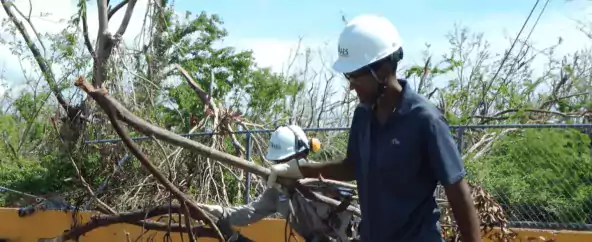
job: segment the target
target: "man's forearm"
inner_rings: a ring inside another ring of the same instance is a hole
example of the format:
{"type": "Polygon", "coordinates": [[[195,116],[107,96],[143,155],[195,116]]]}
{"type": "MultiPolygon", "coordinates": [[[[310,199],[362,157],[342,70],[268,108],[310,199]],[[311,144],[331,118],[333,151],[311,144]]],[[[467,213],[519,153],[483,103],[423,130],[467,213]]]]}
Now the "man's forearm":
{"type": "Polygon", "coordinates": [[[474,242],[478,242],[482,241],[481,238],[480,223],[471,195],[470,187],[464,179],[455,184],[445,186],[445,191],[461,234],[463,241],[474,242]]]}
{"type": "Polygon", "coordinates": [[[319,163],[312,163],[300,164],[300,170],[303,176],[307,178],[316,178],[320,176],[327,179],[343,181],[351,181],[355,180],[355,175],[353,163],[348,161],[344,159],[335,161],[319,163]]]}

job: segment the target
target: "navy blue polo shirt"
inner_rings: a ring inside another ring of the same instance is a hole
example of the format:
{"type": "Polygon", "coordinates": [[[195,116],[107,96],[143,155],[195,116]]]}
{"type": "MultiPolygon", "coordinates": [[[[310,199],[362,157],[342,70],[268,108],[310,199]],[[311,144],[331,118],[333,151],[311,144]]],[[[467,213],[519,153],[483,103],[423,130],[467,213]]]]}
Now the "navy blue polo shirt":
{"type": "Polygon", "coordinates": [[[347,152],[348,161],[355,163],[357,184],[362,214],[361,235],[363,242],[428,242],[443,241],[439,222],[440,212],[435,200],[434,193],[437,183],[452,184],[461,180],[466,174],[456,144],[453,139],[448,125],[441,113],[433,104],[410,88],[405,80],[399,80],[403,88],[401,101],[383,126],[379,124],[371,109],[361,105],[356,108],[351,126],[347,152]]]}

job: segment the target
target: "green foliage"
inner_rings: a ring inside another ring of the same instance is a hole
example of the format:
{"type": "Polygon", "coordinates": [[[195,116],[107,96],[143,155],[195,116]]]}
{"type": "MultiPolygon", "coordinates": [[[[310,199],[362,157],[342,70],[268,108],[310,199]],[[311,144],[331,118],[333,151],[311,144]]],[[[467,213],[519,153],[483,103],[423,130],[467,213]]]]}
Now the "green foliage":
{"type": "MultiPolygon", "coordinates": [[[[160,42],[155,43],[157,52],[155,56],[146,57],[157,63],[178,63],[189,72],[192,77],[204,91],[209,92],[210,87],[215,87],[212,91],[212,97],[216,100],[230,100],[234,103],[238,103],[238,111],[251,113],[256,117],[261,113],[273,111],[281,112],[283,108],[283,101],[285,97],[295,95],[304,89],[304,85],[295,78],[287,78],[267,69],[257,68],[251,51],[237,52],[231,47],[214,48],[214,44],[221,41],[227,36],[227,32],[221,27],[222,21],[217,15],[209,15],[203,12],[195,16],[188,12],[183,21],[174,22],[171,15],[166,15],[162,28],[168,37],[159,37],[160,42]],[[246,102],[246,106],[241,104],[246,102]]],[[[164,114],[166,126],[176,126],[184,123],[181,132],[188,131],[191,126],[189,122],[191,116],[200,119],[204,117],[203,111],[204,107],[203,103],[195,92],[186,82],[181,84],[168,88],[168,97],[176,106],[172,107],[162,105],[158,107],[164,114]]]]}
{"type": "MultiPolygon", "coordinates": [[[[25,191],[32,194],[38,194],[47,192],[51,192],[53,186],[45,182],[49,174],[47,170],[41,166],[39,162],[21,159],[21,160],[15,162],[2,159],[0,167],[0,184],[1,186],[20,191],[25,191]]],[[[0,192],[0,206],[5,206],[10,203],[19,199],[21,195],[6,191],[0,192]]]]}
{"type": "MultiPolygon", "coordinates": [[[[51,134],[50,124],[33,120],[29,122],[18,122],[16,116],[2,115],[0,119],[0,129],[9,137],[0,144],[0,152],[7,155],[0,157],[0,185],[12,189],[38,195],[52,192],[72,193],[80,189],[79,185],[70,181],[77,178],[76,172],[71,162],[71,156],[83,171],[89,183],[95,186],[101,181],[104,164],[99,163],[97,152],[90,151],[78,152],[76,150],[70,151],[63,150],[61,143],[57,142],[58,138],[51,134]],[[28,135],[23,137],[23,131],[29,127],[28,135]],[[46,143],[45,140],[54,140],[54,143],[46,143]]],[[[0,207],[19,199],[19,195],[4,191],[0,196],[0,207]]],[[[22,107],[23,114],[28,106],[21,103],[27,95],[23,95],[18,102],[22,107]]]]}
{"type": "Polygon", "coordinates": [[[289,78],[287,79],[282,76],[272,72],[268,69],[263,69],[252,72],[250,76],[248,77],[250,81],[244,86],[244,92],[249,94],[249,96],[247,108],[250,109],[250,113],[254,115],[262,113],[279,113],[284,111],[284,105],[282,102],[286,96],[293,96],[301,92],[304,88],[304,83],[300,82],[294,78],[289,78]]]}
{"type": "Polygon", "coordinates": [[[591,200],[592,196],[592,164],[590,158],[590,140],[588,135],[573,129],[528,129],[508,134],[496,142],[489,153],[482,158],[467,162],[467,167],[472,177],[482,184],[487,189],[495,194],[499,195],[500,201],[515,208],[522,207],[530,207],[530,209],[516,210],[514,215],[520,220],[530,220],[561,222],[585,222],[592,214],[587,208],[592,208],[591,200]]]}
{"type": "MultiPolygon", "coordinates": [[[[155,124],[169,128],[176,126],[175,132],[186,132],[195,126],[194,122],[205,117],[203,101],[171,66],[178,64],[183,67],[201,88],[217,102],[255,123],[269,128],[274,121],[314,125],[311,119],[348,117],[352,105],[349,101],[321,103],[324,99],[308,92],[318,92],[322,85],[310,86],[325,70],[298,70],[283,75],[257,66],[251,51],[238,51],[232,47],[221,44],[228,35],[220,16],[203,12],[178,17],[168,0],[159,0],[161,7],[151,7],[139,45],[125,51],[115,50],[107,64],[107,79],[105,83],[111,94],[137,115],[155,124]],[[316,109],[324,109],[325,116],[317,115],[316,109]],[[129,83],[133,83],[133,94],[127,89],[129,83]],[[298,112],[303,117],[292,117],[298,112]]],[[[499,58],[492,55],[482,34],[472,34],[466,29],[457,29],[449,36],[450,50],[439,63],[426,51],[428,63],[413,66],[403,71],[409,79],[421,80],[421,94],[432,98],[452,125],[479,123],[521,123],[551,119],[534,115],[528,109],[551,110],[568,113],[592,109],[591,98],[577,94],[590,91],[590,53],[584,52],[562,57],[564,61],[550,60],[547,67],[549,73],[541,77],[533,76],[528,63],[504,66],[495,81],[493,75],[499,65],[499,58]]],[[[466,163],[471,175],[508,205],[531,208],[513,211],[514,219],[569,222],[581,222],[592,215],[592,180],[588,137],[574,130],[528,130],[512,133],[496,142],[487,155],[466,163]],[[536,214],[532,212],[544,211],[548,214],[536,214]]],[[[58,108],[48,90],[24,93],[10,103],[12,109],[0,112],[0,152],[6,155],[0,157],[0,185],[35,194],[51,192],[81,192],[80,183],[72,182],[77,176],[70,159],[74,159],[93,188],[98,187],[112,171],[111,163],[123,156],[125,149],[116,145],[77,146],[71,150],[62,145],[50,121],[58,108]]],[[[81,26],[88,0],[78,0],[79,12],[71,18],[67,27],[59,33],[42,35],[49,54],[45,57],[36,57],[55,70],[37,74],[49,82],[52,90],[70,87],[75,76],[81,75],[90,80],[92,59],[83,43],[81,26]]],[[[206,172],[201,157],[191,152],[183,151],[168,160],[163,157],[161,147],[146,141],[141,147],[155,163],[162,161],[175,164],[176,174],[173,180],[191,194],[220,202],[220,186],[212,186],[205,192],[198,178],[209,176],[204,183],[223,182],[229,204],[242,203],[242,184],[226,168],[206,172]]],[[[134,187],[147,176],[138,162],[128,162],[112,182],[127,189],[109,194],[110,204],[120,204],[119,198],[129,199],[132,194],[141,200],[159,200],[144,197],[163,192],[147,180],[142,193],[134,187]]],[[[324,161],[342,158],[346,149],[348,132],[319,132],[310,134],[323,142],[321,152],[309,155],[312,160],[324,161]]],[[[0,42],[24,60],[34,60],[13,25],[6,19],[2,27],[16,37],[13,42],[5,37],[0,42]]],[[[115,138],[110,125],[106,122],[87,126],[84,139],[115,138]]],[[[214,144],[211,137],[201,137],[199,142],[233,154],[239,154],[227,135],[214,144]]],[[[261,155],[265,152],[268,135],[257,134],[258,139],[253,138],[252,161],[263,166],[261,155]]],[[[510,62],[533,59],[525,54],[511,57],[510,62]]],[[[582,122],[565,117],[578,114],[556,115],[566,123],[582,122]]],[[[7,193],[0,193],[0,203],[15,200],[7,193]]],[[[37,83],[32,74],[27,72],[27,81],[37,83]]],[[[236,135],[239,142],[245,145],[245,135],[236,135]]],[[[331,89],[327,95],[332,99],[338,94],[331,89]]],[[[466,137],[466,144],[479,137],[466,137]]],[[[256,196],[256,189],[254,185],[249,192],[256,196]]],[[[212,129],[207,123],[200,131],[212,129]]],[[[139,136],[139,132],[131,131],[131,136],[139,136]]],[[[102,119],[100,111],[92,114],[102,119]]],[[[58,123],[58,129],[68,124],[58,123]]]]}

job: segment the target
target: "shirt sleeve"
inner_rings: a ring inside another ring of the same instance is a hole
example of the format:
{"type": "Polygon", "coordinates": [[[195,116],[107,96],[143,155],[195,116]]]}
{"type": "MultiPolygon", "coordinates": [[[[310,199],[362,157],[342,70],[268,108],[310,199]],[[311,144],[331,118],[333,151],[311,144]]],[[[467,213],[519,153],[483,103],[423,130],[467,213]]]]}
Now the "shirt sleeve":
{"type": "Polygon", "coordinates": [[[437,180],[443,185],[453,184],[461,180],[466,175],[466,171],[464,167],[460,153],[450,131],[450,128],[446,120],[440,115],[436,116],[428,117],[426,124],[427,128],[425,133],[426,137],[429,162],[432,172],[437,180]]]}
{"type": "Polygon", "coordinates": [[[353,128],[353,124],[352,127],[350,129],[348,140],[346,153],[346,157],[345,161],[349,163],[352,163],[353,161],[353,157],[355,150],[355,145],[357,142],[356,138],[357,136],[353,128]]]}
{"type": "Polygon", "coordinates": [[[350,127],[348,140],[346,154],[346,162],[354,162],[357,158],[355,154],[358,152],[358,138],[360,130],[362,119],[364,115],[367,115],[368,108],[359,104],[354,111],[354,113],[350,127]]]}
{"type": "Polygon", "coordinates": [[[277,203],[279,191],[275,190],[275,188],[269,188],[264,191],[262,195],[258,197],[255,201],[245,205],[224,208],[222,219],[223,221],[232,226],[245,226],[256,222],[270,215],[271,215],[277,211],[277,203]]]}

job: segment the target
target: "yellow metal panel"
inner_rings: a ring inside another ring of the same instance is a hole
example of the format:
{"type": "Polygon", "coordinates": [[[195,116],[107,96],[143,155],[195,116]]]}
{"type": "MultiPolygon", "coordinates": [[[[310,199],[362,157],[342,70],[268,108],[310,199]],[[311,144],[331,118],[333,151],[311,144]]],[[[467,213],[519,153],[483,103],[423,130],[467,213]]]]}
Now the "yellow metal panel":
{"type": "MultiPolygon", "coordinates": [[[[0,208],[0,239],[4,239],[13,242],[35,242],[40,238],[51,238],[59,235],[65,230],[69,229],[74,222],[81,224],[87,222],[94,213],[88,212],[79,212],[74,219],[71,213],[59,211],[38,211],[29,216],[23,217],[18,216],[17,209],[7,208],[0,208]]],[[[81,242],[127,241],[128,235],[131,241],[163,241],[164,232],[148,231],[143,231],[141,227],[127,224],[116,224],[110,226],[96,229],[80,238],[81,242]]],[[[255,241],[285,241],[284,234],[285,224],[285,220],[266,219],[250,226],[236,228],[244,235],[255,241]]],[[[182,241],[178,232],[171,235],[172,241],[182,241]]],[[[208,242],[217,240],[204,238],[198,240],[208,242]]],[[[298,241],[304,241],[301,237],[297,235],[298,241]]],[[[188,241],[187,235],[184,235],[184,241],[188,241]]]]}
{"type": "MultiPolygon", "coordinates": [[[[18,217],[17,210],[10,208],[0,208],[0,239],[4,239],[12,242],[35,242],[40,238],[49,238],[57,236],[65,230],[69,229],[75,221],[79,224],[87,222],[93,214],[89,212],[81,212],[77,214],[76,219],[74,219],[71,213],[56,211],[39,211],[27,217],[18,217]]],[[[147,231],[143,233],[142,228],[137,226],[125,224],[117,224],[94,230],[81,238],[80,242],[86,242],[129,241],[125,238],[129,236],[130,241],[163,241],[164,232],[147,231]]],[[[249,226],[237,228],[241,233],[255,241],[260,242],[270,242],[285,241],[285,220],[267,219],[249,226]]],[[[528,241],[529,237],[533,241],[544,241],[538,238],[554,239],[559,242],[588,242],[592,241],[592,232],[562,231],[536,230],[516,229],[514,230],[519,233],[520,241],[528,241]]],[[[171,234],[172,241],[182,241],[178,233],[171,234]]],[[[200,241],[216,241],[212,239],[200,239],[200,241]]],[[[298,236],[298,241],[304,242],[302,238],[298,236]]],[[[185,237],[183,241],[189,241],[185,237]]],[[[483,241],[492,241],[486,239],[483,241]]],[[[293,239],[289,241],[297,241],[293,239]]]]}
{"type": "MultiPolygon", "coordinates": [[[[592,242],[592,232],[578,231],[557,230],[557,231],[550,230],[528,229],[511,229],[518,234],[518,238],[514,241],[542,242],[544,241],[565,242],[592,242]]],[[[494,242],[485,236],[483,241],[494,242]]]]}

